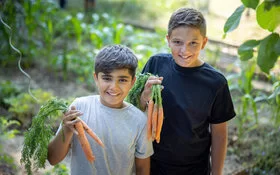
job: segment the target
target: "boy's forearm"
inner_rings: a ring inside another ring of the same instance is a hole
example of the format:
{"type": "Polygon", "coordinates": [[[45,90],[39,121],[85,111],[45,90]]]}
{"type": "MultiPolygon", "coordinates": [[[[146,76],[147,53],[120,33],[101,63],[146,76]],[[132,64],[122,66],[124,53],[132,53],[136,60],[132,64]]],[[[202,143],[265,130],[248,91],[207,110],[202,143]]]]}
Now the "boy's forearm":
{"type": "Polygon", "coordinates": [[[225,123],[223,123],[221,124],[212,125],[211,127],[212,133],[212,138],[211,155],[212,173],[212,175],[222,175],[223,173],[224,163],[226,155],[227,149],[227,124],[225,123]]]}
{"type": "Polygon", "coordinates": [[[67,154],[70,147],[70,144],[72,139],[73,133],[69,128],[65,127],[63,127],[60,131],[49,144],[48,147],[48,160],[51,165],[54,165],[58,163],[64,159],[67,154]]]}
{"type": "Polygon", "coordinates": [[[142,93],[140,99],[140,105],[141,109],[143,112],[146,111],[147,103],[148,102],[146,98],[145,100],[142,93]]]}
{"type": "Polygon", "coordinates": [[[150,157],[143,159],[135,158],[136,171],[136,175],[150,175],[150,157]]]}

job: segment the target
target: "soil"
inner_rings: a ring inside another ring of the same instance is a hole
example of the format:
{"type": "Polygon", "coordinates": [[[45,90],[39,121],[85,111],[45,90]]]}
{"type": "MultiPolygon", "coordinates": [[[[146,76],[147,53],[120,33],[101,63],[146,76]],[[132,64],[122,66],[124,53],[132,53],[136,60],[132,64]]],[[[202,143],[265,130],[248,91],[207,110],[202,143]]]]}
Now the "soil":
{"type": "MultiPolygon", "coordinates": [[[[71,97],[75,97],[97,93],[95,91],[91,91],[85,87],[79,84],[72,80],[65,81],[61,77],[53,75],[41,69],[32,68],[34,69],[25,70],[30,76],[32,78],[31,83],[31,88],[33,89],[40,88],[46,91],[52,92],[56,96],[64,98],[71,97]]],[[[24,171],[24,167],[20,163],[21,153],[21,149],[23,145],[23,135],[19,135],[14,138],[5,140],[1,143],[4,151],[14,158],[14,162],[17,168],[17,174],[13,169],[7,165],[0,165],[0,175],[9,175],[13,174],[22,175],[26,174],[24,171]]],[[[9,80],[17,86],[22,87],[27,93],[28,87],[29,79],[17,69],[5,68],[1,69],[0,78],[2,80],[9,80]]],[[[237,170],[242,168],[240,161],[237,155],[227,155],[225,162],[224,175],[232,175],[237,170]]],[[[234,140],[235,128],[231,125],[229,125],[229,144],[234,140]]],[[[47,163],[46,169],[41,169],[33,173],[36,175],[42,175],[53,167],[47,163]]],[[[3,111],[0,111],[1,112],[3,115],[3,111]]]]}

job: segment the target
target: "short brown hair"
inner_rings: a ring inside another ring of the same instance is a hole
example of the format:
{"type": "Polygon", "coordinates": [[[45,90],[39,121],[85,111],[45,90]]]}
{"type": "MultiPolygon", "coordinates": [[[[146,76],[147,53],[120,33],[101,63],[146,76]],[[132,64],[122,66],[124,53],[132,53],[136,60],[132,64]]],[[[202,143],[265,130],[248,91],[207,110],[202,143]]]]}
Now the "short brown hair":
{"type": "Polygon", "coordinates": [[[178,8],[171,16],[168,25],[168,35],[170,36],[173,30],[178,27],[183,26],[198,28],[203,36],[205,37],[206,35],[206,21],[202,13],[195,9],[191,8],[178,8]]]}
{"type": "Polygon", "coordinates": [[[100,72],[106,73],[110,73],[115,70],[120,69],[128,69],[130,74],[131,74],[132,78],[134,78],[138,64],[138,60],[132,50],[125,46],[121,45],[110,45],[101,49],[99,53],[97,55],[95,59],[95,65],[94,70],[95,68],[95,73],[97,74],[100,72]]]}

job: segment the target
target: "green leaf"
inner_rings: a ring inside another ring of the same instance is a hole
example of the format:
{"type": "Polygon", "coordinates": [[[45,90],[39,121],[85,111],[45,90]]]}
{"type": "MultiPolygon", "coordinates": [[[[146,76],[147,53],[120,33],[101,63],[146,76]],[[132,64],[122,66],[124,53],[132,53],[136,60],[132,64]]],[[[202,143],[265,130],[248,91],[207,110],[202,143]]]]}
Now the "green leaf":
{"type": "Polygon", "coordinates": [[[245,42],[238,48],[238,53],[240,57],[240,58],[242,61],[246,61],[252,58],[253,56],[253,54],[254,50],[253,50],[258,44],[259,46],[260,41],[256,40],[249,40],[245,42]]]}
{"type": "Polygon", "coordinates": [[[81,22],[80,20],[76,18],[73,18],[71,19],[73,26],[72,30],[73,28],[76,35],[78,44],[80,44],[82,39],[81,36],[82,38],[82,31],[81,22]]]}
{"type": "Polygon", "coordinates": [[[256,16],[258,24],[264,29],[266,29],[270,31],[271,32],[273,32],[280,23],[280,6],[272,5],[272,6],[269,10],[265,7],[267,2],[264,1],[263,3],[258,6],[256,10],[257,16],[256,16]]]}
{"type": "Polygon", "coordinates": [[[278,39],[277,43],[276,43],[274,48],[275,52],[279,57],[280,53],[280,39],[278,39]]]}
{"type": "Polygon", "coordinates": [[[265,5],[265,8],[264,6],[265,10],[269,11],[273,6],[280,6],[280,1],[278,0],[266,0],[264,1],[265,5]]]}
{"type": "Polygon", "coordinates": [[[241,61],[246,61],[252,58],[253,56],[253,50],[251,51],[245,51],[241,53],[243,54],[239,54],[239,57],[241,61]]]}
{"type": "Polygon", "coordinates": [[[260,0],[241,0],[245,7],[249,8],[256,9],[257,5],[258,7],[259,1],[260,0]]]}
{"type": "Polygon", "coordinates": [[[273,49],[275,46],[279,41],[279,34],[273,33],[271,34],[262,40],[261,39],[260,44],[258,52],[257,63],[263,72],[268,73],[269,73],[270,69],[273,68],[276,62],[279,55],[275,52],[275,49],[273,49]]]}
{"type": "Polygon", "coordinates": [[[276,82],[273,84],[273,93],[267,98],[270,100],[276,99],[276,97],[280,95],[280,81],[276,82]]]}
{"type": "Polygon", "coordinates": [[[243,12],[244,12],[245,8],[244,5],[241,5],[241,6],[237,8],[234,12],[227,20],[224,26],[224,33],[227,33],[232,31],[237,28],[240,22],[241,17],[243,12]]]}

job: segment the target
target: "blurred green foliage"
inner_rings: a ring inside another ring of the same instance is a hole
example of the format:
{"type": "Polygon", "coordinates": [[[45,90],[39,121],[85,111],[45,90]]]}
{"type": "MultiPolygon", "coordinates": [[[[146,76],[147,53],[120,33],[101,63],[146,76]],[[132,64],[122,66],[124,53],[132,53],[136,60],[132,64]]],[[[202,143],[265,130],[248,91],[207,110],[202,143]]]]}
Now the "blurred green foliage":
{"type": "Polygon", "coordinates": [[[46,175],[69,175],[69,171],[66,165],[62,163],[60,163],[56,165],[50,170],[49,170],[45,173],[43,174],[46,175]]]}
{"type": "Polygon", "coordinates": [[[40,107],[40,105],[42,105],[47,101],[53,97],[52,93],[45,91],[41,89],[37,89],[32,91],[32,94],[39,100],[37,101],[28,93],[22,93],[16,96],[11,97],[4,99],[4,102],[10,106],[8,110],[11,114],[11,118],[18,120],[21,124],[23,128],[24,128],[28,127],[31,123],[31,121],[32,117],[36,114],[40,107]]]}
{"type": "Polygon", "coordinates": [[[6,109],[8,109],[9,106],[4,101],[5,98],[8,98],[13,97],[19,94],[20,93],[20,89],[14,85],[11,81],[7,80],[8,81],[1,81],[0,84],[0,106],[1,106],[6,109]]]}
{"type": "MultiPolygon", "coordinates": [[[[18,135],[19,131],[17,130],[12,128],[12,127],[20,125],[18,124],[20,123],[14,120],[7,120],[5,116],[0,116],[0,140],[2,144],[4,140],[5,140],[14,138],[17,133],[18,135]]],[[[0,144],[0,172],[10,174],[16,174],[17,170],[17,167],[14,160],[12,156],[8,155],[8,153],[3,150],[3,146],[4,145],[0,144]],[[2,167],[4,167],[4,170],[1,170],[2,167]]]]}
{"type": "MultiPolygon", "coordinates": [[[[278,149],[280,145],[279,139],[280,115],[280,75],[275,75],[272,70],[277,68],[280,56],[280,41],[279,30],[277,31],[280,25],[280,1],[276,0],[266,0],[262,1],[256,0],[241,0],[242,4],[233,13],[227,20],[224,26],[224,36],[238,27],[242,15],[246,8],[251,9],[256,11],[256,20],[261,28],[270,32],[267,36],[260,40],[252,39],[245,41],[238,49],[238,54],[241,61],[242,59],[241,71],[240,75],[235,77],[237,80],[237,84],[232,83],[231,90],[238,86],[240,97],[241,95],[239,112],[241,114],[237,120],[237,124],[240,140],[239,142],[244,141],[248,132],[253,131],[257,133],[260,128],[259,123],[259,119],[266,119],[270,124],[271,132],[262,131],[264,132],[257,136],[264,138],[259,139],[257,144],[251,144],[251,147],[256,149],[252,153],[253,160],[246,162],[247,166],[243,172],[246,174],[268,174],[275,175],[280,173],[280,161],[279,157],[280,153],[280,149],[278,149]],[[267,82],[273,84],[273,88],[271,92],[265,94],[260,91],[256,93],[252,86],[253,81],[255,77],[257,66],[267,77],[267,82]],[[258,108],[261,104],[261,103],[269,105],[270,110],[269,115],[264,115],[265,111],[258,108]]],[[[243,154],[242,150],[239,151],[241,158],[243,154]]],[[[233,77],[230,81],[234,80],[233,77]]]]}

